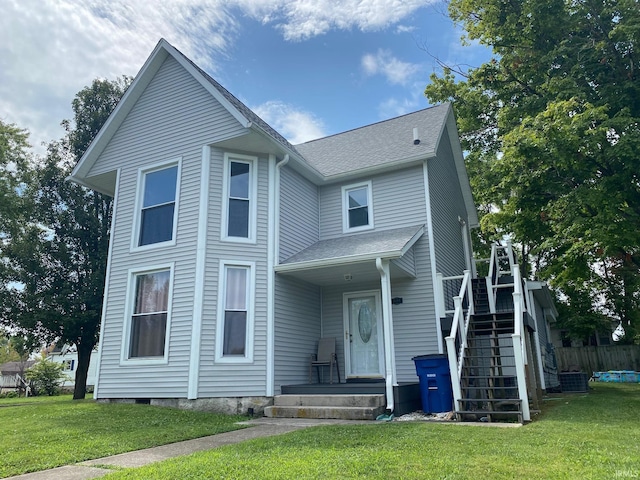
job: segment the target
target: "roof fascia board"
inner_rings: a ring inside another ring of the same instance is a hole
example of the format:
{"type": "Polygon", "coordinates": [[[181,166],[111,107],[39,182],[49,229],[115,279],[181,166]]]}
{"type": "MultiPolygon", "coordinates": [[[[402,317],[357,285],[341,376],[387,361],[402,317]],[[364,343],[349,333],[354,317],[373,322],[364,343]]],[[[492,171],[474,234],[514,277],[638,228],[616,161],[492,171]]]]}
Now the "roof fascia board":
{"type": "Polygon", "coordinates": [[[287,147],[280,142],[276,142],[273,137],[263,130],[260,126],[250,122],[247,128],[260,135],[279,146],[283,155],[288,154],[291,160],[292,160],[303,169],[307,174],[305,177],[317,184],[323,183],[326,177],[325,177],[305,160],[300,154],[300,153],[287,147]]]}
{"type": "Polygon", "coordinates": [[[158,43],[151,54],[147,59],[129,87],[88,148],[71,172],[70,179],[79,183],[79,178],[85,178],[95,162],[144,91],[168,56],[167,42],[162,39],[158,43]]]}
{"type": "Polygon", "coordinates": [[[160,42],[169,54],[184,68],[215,98],[243,127],[248,128],[252,126],[252,123],[243,115],[237,109],[227,98],[223,96],[221,92],[202,75],[184,56],[165,40],[161,38],[160,42]]]}
{"type": "Polygon", "coordinates": [[[422,236],[425,232],[425,227],[424,225],[419,228],[419,229],[413,236],[405,245],[401,250],[402,255],[406,254],[422,236]]]}
{"type": "Polygon", "coordinates": [[[402,250],[394,250],[392,251],[353,255],[327,259],[314,260],[287,264],[281,264],[274,267],[275,271],[284,273],[305,270],[317,269],[355,263],[362,263],[368,261],[374,261],[378,258],[388,259],[390,260],[402,257],[402,250]]]}
{"type": "Polygon", "coordinates": [[[390,171],[397,170],[398,167],[408,167],[414,165],[419,165],[423,162],[431,158],[436,158],[436,152],[429,152],[431,153],[417,155],[412,157],[408,157],[397,161],[369,167],[336,175],[322,176],[323,180],[323,184],[330,184],[354,178],[373,175],[390,171]]]}

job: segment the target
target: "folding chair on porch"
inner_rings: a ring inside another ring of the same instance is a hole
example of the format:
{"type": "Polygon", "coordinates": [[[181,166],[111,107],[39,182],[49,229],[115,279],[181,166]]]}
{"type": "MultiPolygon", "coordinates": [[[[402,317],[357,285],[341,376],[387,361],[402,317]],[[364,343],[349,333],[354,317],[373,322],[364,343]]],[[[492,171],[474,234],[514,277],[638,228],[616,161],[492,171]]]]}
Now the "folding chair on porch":
{"type": "Polygon", "coordinates": [[[320,374],[319,367],[329,366],[330,375],[330,383],[333,384],[333,366],[335,365],[339,384],[341,382],[336,350],[336,341],[335,337],[328,337],[326,338],[321,338],[318,343],[318,349],[317,354],[311,355],[309,367],[309,383],[312,383],[313,369],[315,366],[318,376],[318,383],[320,383],[320,374]]]}

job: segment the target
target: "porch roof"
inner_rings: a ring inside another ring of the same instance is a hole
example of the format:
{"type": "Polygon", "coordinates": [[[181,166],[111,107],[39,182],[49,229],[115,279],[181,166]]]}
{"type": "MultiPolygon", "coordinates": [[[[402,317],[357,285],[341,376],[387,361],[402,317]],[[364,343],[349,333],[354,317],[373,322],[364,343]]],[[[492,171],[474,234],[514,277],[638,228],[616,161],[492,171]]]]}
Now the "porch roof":
{"type": "MultiPolygon", "coordinates": [[[[275,267],[275,271],[284,274],[288,274],[312,283],[323,285],[328,285],[346,281],[377,278],[378,274],[375,264],[377,257],[386,260],[397,260],[404,256],[425,232],[424,224],[414,226],[382,231],[377,231],[330,239],[320,241],[294,255],[275,267]],[[345,275],[349,276],[348,280],[345,275]]],[[[399,264],[391,263],[391,277],[411,277],[415,276],[414,272],[407,271],[399,264]]]]}

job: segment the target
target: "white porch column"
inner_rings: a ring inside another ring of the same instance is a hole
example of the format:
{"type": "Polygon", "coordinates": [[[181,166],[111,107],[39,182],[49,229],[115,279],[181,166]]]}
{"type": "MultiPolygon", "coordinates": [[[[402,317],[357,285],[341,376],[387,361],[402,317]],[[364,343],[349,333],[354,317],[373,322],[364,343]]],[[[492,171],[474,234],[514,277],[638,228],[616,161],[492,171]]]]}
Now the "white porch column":
{"type": "Polygon", "coordinates": [[[382,311],[384,338],[385,362],[385,375],[386,391],[387,409],[393,413],[395,407],[394,402],[393,387],[397,386],[393,326],[391,295],[391,289],[389,269],[389,261],[376,258],[376,266],[380,274],[381,282],[382,311]]]}

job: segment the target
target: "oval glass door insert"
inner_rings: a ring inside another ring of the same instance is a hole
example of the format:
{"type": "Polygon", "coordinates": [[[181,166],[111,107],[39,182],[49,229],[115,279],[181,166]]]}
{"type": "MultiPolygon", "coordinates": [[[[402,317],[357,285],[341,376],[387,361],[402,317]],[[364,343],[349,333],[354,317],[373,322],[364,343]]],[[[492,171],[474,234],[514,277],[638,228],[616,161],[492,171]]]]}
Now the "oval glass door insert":
{"type": "Polygon", "coordinates": [[[359,334],[364,344],[368,343],[371,337],[373,324],[373,313],[367,303],[363,303],[359,308],[358,317],[358,322],[359,334]]]}

